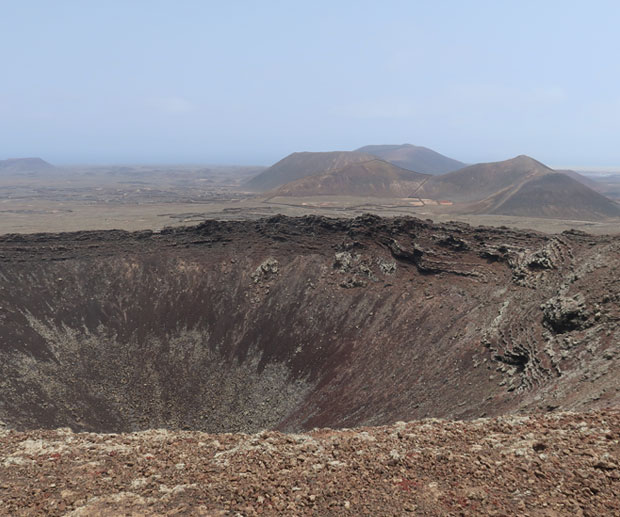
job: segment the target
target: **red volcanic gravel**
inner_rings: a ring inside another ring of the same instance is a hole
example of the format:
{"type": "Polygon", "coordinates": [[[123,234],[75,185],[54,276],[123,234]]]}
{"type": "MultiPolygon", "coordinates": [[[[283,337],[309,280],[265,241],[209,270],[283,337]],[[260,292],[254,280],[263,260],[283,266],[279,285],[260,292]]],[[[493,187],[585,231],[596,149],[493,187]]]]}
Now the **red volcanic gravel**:
{"type": "Polygon", "coordinates": [[[0,515],[100,516],[185,515],[404,515],[589,516],[620,515],[620,410],[604,410],[584,413],[551,413],[543,415],[511,416],[465,421],[424,420],[387,426],[339,430],[319,429],[300,435],[268,431],[257,434],[212,434],[159,430],[127,434],[73,433],[67,429],[28,432],[2,431],[0,435],[0,515]]]}

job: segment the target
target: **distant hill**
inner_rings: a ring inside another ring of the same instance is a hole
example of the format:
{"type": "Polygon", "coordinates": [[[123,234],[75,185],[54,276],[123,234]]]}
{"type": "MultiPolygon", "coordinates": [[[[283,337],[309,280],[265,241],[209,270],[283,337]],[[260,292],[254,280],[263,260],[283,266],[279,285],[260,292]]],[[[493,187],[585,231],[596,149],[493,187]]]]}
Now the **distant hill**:
{"type": "Polygon", "coordinates": [[[565,170],[555,169],[557,173],[562,173],[570,177],[592,189],[598,191],[601,186],[594,180],[575,171],[571,170],[565,170]]]}
{"type": "Polygon", "coordinates": [[[341,168],[305,177],[279,187],[273,194],[280,196],[309,196],[324,195],[390,197],[408,197],[413,195],[424,182],[432,176],[407,170],[378,159],[373,159],[368,161],[348,164],[341,168]]]}
{"type": "Polygon", "coordinates": [[[447,157],[428,148],[409,144],[403,144],[401,145],[368,145],[357,149],[357,152],[361,152],[370,154],[403,168],[423,173],[432,174],[441,174],[457,170],[466,166],[466,164],[457,160],[447,157]]]}
{"type": "Polygon", "coordinates": [[[480,200],[497,193],[505,189],[513,187],[533,177],[553,172],[553,170],[541,163],[525,155],[522,155],[509,160],[498,162],[475,164],[450,173],[432,177],[423,187],[423,194],[427,197],[435,199],[446,199],[457,202],[467,202],[480,200]]]}
{"type": "Polygon", "coordinates": [[[529,156],[521,155],[505,161],[478,164],[462,167],[462,163],[443,156],[428,149],[405,144],[400,146],[366,146],[351,152],[304,152],[291,154],[248,181],[244,187],[256,191],[269,191],[272,195],[297,197],[327,195],[370,197],[410,197],[453,202],[455,210],[466,213],[493,214],[585,220],[597,220],[620,216],[620,205],[591,188],[592,181],[572,171],[556,171],[529,156]],[[461,167],[450,172],[437,174],[440,159],[446,166],[461,167]],[[422,158],[433,159],[424,166],[422,158]],[[387,156],[389,160],[379,159],[376,155],[387,156]],[[421,158],[414,166],[415,157],[421,158]],[[430,170],[436,174],[423,173],[430,170]]]}
{"type": "Polygon", "coordinates": [[[289,155],[253,178],[244,184],[245,188],[257,191],[265,191],[273,189],[290,182],[315,174],[339,169],[349,164],[376,159],[373,155],[352,151],[335,151],[333,152],[296,152],[289,155]]]}
{"type": "Polygon", "coordinates": [[[531,179],[518,188],[506,195],[502,194],[497,195],[485,201],[489,206],[485,209],[485,213],[520,216],[527,216],[582,220],[597,220],[613,217],[620,217],[620,205],[563,173],[552,173],[531,179]]]}
{"type": "Polygon", "coordinates": [[[557,172],[561,172],[568,175],[574,179],[603,195],[620,203],[620,174],[615,174],[611,173],[603,175],[589,176],[570,170],[557,170],[557,172]]]}
{"type": "Polygon", "coordinates": [[[451,201],[469,204],[467,211],[478,213],[585,220],[596,220],[612,217],[620,217],[620,205],[609,199],[563,172],[558,172],[527,156],[522,155],[506,161],[473,165],[451,173],[432,177],[421,187],[419,195],[434,199],[446,199],[451,201]]]}
{"type": "Polygon", "coordinates": [[[595,182],[596,186],[595,190],[602,194],[619,202],[620,202],[620,173],[612,174],[614,173],[601,176],[594,177],[593,181],[595,182]]]}
{"type": "Polygon", "coordinates": [[[0,160],[0,172],[7,173],[23,173],[38,172],[53,169],[54,166],[38,157],[32,158],[20,158],[0,160]]]}

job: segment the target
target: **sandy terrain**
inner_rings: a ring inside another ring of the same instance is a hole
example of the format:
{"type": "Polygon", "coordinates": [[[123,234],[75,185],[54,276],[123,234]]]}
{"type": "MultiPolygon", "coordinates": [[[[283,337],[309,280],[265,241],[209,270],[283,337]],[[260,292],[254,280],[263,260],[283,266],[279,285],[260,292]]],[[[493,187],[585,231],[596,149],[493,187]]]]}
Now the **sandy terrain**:
{"type": "Polygon", "coordinates": [[[450,207],[432,206],[420,206],[418,201],[368,198],[343,198],[330,196],[294,199],[274,198],[264,201],[260,198],[251,198],[233,191],[219,195],[220,199],[179,202],[174,200],[167,202],[156,201],[129,203],[42,200],[38,199],[4,199],[0,201],[0,233],[29,233],[108,229],[142,230],[192,224],[211,218],[226,220],[253,219],[279,214],[294,216],[312,214],[336,217],[354,217],[368,212],[387,217],[408,215],[441,222],[459,221],[474,225],[503,226],[556,233],[569,229],[577,229],[594,234],[620,234],[620,221],[595,222],[488,215],[462,215],[450,207]]]}

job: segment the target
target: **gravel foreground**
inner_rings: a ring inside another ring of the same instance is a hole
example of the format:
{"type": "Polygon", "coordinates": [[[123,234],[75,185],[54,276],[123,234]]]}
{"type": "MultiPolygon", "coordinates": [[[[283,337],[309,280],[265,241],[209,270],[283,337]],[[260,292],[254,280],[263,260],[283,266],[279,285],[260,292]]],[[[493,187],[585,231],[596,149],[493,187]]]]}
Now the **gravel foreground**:
{"type": "Polygon", "coordinates": [[[9,430],[0,432],[0,515],[100,516],[211,515],[473,515],[588,516],[620,515],[620,410],[607,410],[584,413],[555,413],[531,416],[508,416],[470,421],[425,420],[388,426],[338,430],[321,429],[303,434],[285,434],[269,431],[252,435],[156,430],[126,434],[73,433],[67,429],[20,432],[9,430]]]}

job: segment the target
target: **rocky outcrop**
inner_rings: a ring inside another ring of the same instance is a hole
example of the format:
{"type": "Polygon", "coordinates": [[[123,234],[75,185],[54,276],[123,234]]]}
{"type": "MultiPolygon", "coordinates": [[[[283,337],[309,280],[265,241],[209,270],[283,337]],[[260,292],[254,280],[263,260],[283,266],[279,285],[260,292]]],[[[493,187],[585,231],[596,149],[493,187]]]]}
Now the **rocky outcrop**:
{"type": "Polygon", "coordinates": [[[258,283],[274,275],[278,274],[279,270],[279,265],[278,261],[273,258],[268,258],[259,265],[251,276],[254,283],[258,283]]]}
{"type": "Polygon", "coordinates": [[[543,313],[543,322],[549,329],[556,333],[562,333],[578,329],[582,330],[588,326],[589,315],[584,297],[580,292],[571,297],[559,296],[550,299],[541,306],[543,313]]]}

